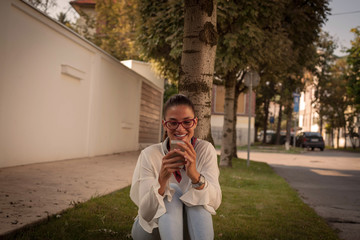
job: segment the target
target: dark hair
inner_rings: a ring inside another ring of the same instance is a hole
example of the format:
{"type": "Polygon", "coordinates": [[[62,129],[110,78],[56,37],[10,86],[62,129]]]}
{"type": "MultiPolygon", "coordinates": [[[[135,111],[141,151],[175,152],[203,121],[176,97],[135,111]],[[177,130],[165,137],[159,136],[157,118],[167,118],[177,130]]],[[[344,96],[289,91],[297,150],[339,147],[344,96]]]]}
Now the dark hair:
{"type": "Polygon", "coordinates": [[[176,94],[172,96],[167,100],[167,101],[164,106],[163,113],[164,118],[165,118],[167,111],[170,107],[181,105],[185,105],[191,108],[194,114],[195,114],[195,109],[193,104],[189,98],[182,94],[176,94]]]}
{"type": "MultiPolygon", "coordinates": [[[[184,105],[190,107],[194,114],[195,114],[195,109],[193,104],[189,98],[182,94],[175,94],[168,99],[164,105],[163,111],[163,115],[164,119],[169,108],[173,107],[174,106],[184,105]]],[[[164,128],[164,134],[163,139],[164,141],[167,137],[167,132],[164,128]]]]}

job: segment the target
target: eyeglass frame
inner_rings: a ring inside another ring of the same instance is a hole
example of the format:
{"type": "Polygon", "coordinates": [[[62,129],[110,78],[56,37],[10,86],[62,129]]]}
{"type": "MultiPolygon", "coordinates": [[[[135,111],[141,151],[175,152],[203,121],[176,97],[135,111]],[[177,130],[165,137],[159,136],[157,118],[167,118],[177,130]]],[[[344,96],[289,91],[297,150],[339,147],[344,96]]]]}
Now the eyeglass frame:
{"type": "Polygon", "coordinates": [[[170,120],[166,121],[163,120],[163,122],[166,128],[167,128],[171,130],[176,130],[181,124],[183,128],[186,129],[191,129],[196,123],[196,121],[197,117],[192,118],[194,119],[187,119],[179,122],[174,120],[170,120]],[[173,129],[168,127],[167,124],[169,122],[176,122],[178,124],[176,128],[173,129]],[[194,124],[190,127],[186,128],[183,124],[183,122],[185,122],[186,121],[192,121],[193,123],[194,124]]]}

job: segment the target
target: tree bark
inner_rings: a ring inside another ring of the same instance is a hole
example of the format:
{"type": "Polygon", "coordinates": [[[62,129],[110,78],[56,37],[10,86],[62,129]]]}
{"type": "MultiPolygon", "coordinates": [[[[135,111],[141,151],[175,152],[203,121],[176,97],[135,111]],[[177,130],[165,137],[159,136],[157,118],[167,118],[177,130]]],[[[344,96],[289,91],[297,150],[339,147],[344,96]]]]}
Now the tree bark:
{"type": "Polygon", "coordinates": [[[233,112],[234,110],[233,119],[233,133],[232,150],[232,154],[233,158],[237,158],[237,127],[236,129],[237,121],[237,114],[238,102],[238,98],[240,94],[240,90],[235,86],[234,106],[233,112]]]}
{"type": "MultiPolygon", "coordinates": [[[[291,140],[291,133],[292,119],[292,115],[293,111],[292,104],[290,106],[287,104],[285,111],[287,119],[286,126],[286,145],[290,146],[291,140]]],[[[295,141],[295,137],[294,135],[294,139],[295,141]]]]}
{"type": "Polygon", "coordinates": [[[269,113],[269,106],[270,100],[265,100],[264,106],[264,110],[265,116],[263,123],[263,131],[264,131],[262,143],[266,144],[267,132],[268,117],[269,113]]]}
{"type": "Polygon", "coordinates": [[[341,147],[339,145],[340,133],[340,126],[337,130],[337,149],[341,147]]]}
{"type": "Polygon", "coordinates": [[[179,92],[189,97],[195,105],[195,114],[199,119],[195,134],[196,137],[207,140],[213,143],[211,132],[211,106],[212,86],[213,78],[216,47],[218,37],[216,29],[216,0],[185,0],[184,23],[184,31],[183,46],[180,70],[179,92]]]}
{"type": "Polygon", "coordinates": [[[254,125],[254,142],[258,142],[257,132],[258,130],[258,126],[256,125],[254,125]]]}
{"type": "Polygon", "coordinates": [[[240,88],[241,84],[242,86],[243,79],[245,75],[242,75],[240,79],[237,78],[235,88],[234,107],[234,112],[233,127],[234,131],[233,132],[233,140],[232,145],[233,150],[232,152],[233,158],[238,158],[237,153],[237,127],[236,129],[237,121],[237,113],[238,103],[238,99],[240,95],[246,88],[244,87],[240,88]]]}
{"type": "Polygon", "coordinates": [[[277,128],[276,133],[276,144],[279,145],[280,145],[280,142],[281,138],[280,140],[281,134],[280,136],[281,129],[282,113],[282,102],[280,101],[278,116],[277,128]]]}
{"type": "Polygon", "coordinates": [[[346,131],[346,122],[344,125],[344,140],[345,138],[344,146],[345,150],[347,148],[347,144],[346,141],[347,143],[346,138],[347,140],[346,134],[347,136],[346,131]]]}
{"type": "Polygon", "coordinates": [[[319,124],[320,125],[319,127],[320,131],[321,136],[322,135],[323,129],[323,118],[321,114],[319,114],[320,121],[319,124]]]}
{"type": "Polygon", "coordinates": [[[233,149],[233,133],[235,129],[233,124],[234,116],[234,108],[235,90],[236,82],[235,73],[229,72],[225,78],[225,91],[224,114],[224,119],[222,135],[221,154],[220,162],[220,166],[228,167],[232,167],[233,149]]]}
{"type": "Polygon", "coordinates": [[[286,145],[287,143],[290,147],[291,139],[291,133],[292,117],[292,111],[289,110],[287,113],[286,131],[286,145]]]}

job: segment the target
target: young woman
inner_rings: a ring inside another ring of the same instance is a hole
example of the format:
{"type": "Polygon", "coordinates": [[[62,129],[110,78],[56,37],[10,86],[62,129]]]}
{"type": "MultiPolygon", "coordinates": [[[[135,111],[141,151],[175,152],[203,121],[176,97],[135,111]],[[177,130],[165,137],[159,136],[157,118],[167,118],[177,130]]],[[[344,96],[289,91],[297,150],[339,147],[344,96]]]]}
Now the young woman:
{"type": "Polygon", "coordinates": [[[194,133],[198,120],[195,116],[194,107],[192,103],[186,96],[178,94],[171,97],[164,106],[164,119],[162,123],[166,133],[164,141],[146,148],[140,154],[133,176],[130,194],[131,199],[139,208],[132,230],[132,236],[134,240],[153,239],[161,239],[166,240],[177,239],[182,240],[189,237],[193,240],[202,239],[214,239],[212,216],[221,203],[221,190],[219,184],[219,171],[217,163],[217,155],[214,148],[209,142],[195,138],[194,133]],[[174,140],[182,141],[175,144],[180,149],[171,149],[170,146],[174,146],[174,140]]]}

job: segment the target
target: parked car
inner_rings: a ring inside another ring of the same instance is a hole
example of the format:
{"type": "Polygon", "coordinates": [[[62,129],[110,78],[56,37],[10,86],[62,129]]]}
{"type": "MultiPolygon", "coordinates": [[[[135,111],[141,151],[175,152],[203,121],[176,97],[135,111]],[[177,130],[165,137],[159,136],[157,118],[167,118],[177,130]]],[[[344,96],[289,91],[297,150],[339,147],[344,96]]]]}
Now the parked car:
{"type": "Polygon", "coordinates": [[[304,148],[311,148],[311,150],[315,150],[313,149],[318,148],[322,151],[324,150],[325,146],[324,141],[320,133],[316,132],[301,132],[296,138],[296,146],[304,148]]]}

